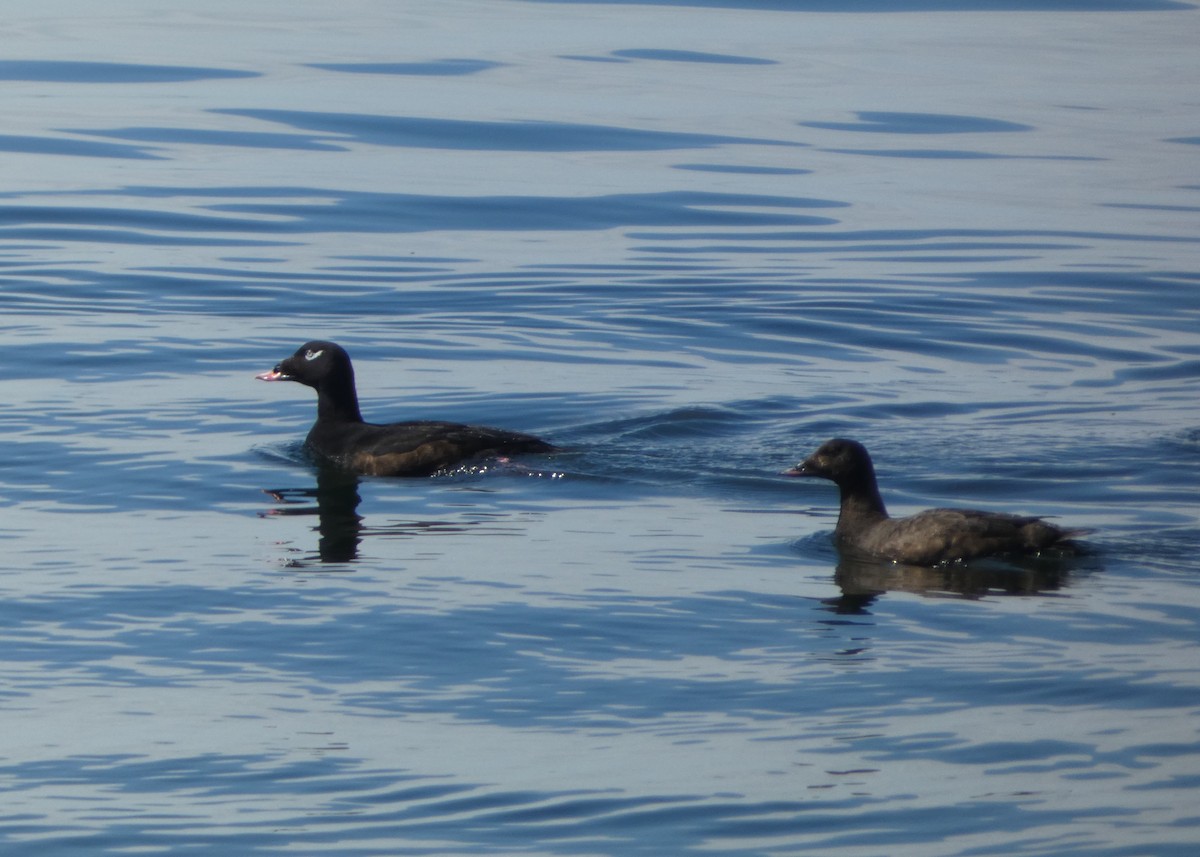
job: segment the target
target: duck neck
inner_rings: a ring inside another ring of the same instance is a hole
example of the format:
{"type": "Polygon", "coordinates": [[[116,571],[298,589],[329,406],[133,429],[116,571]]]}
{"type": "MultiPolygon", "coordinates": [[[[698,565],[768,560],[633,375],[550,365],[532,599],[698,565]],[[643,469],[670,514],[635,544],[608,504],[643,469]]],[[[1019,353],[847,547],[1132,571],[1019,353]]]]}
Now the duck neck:
{"type": "Polygon", "coordinates": [[[886,519],[889,515],[875,483],[873,479],[863,482],[840,485],[840,511],[835,533],[839,534],[861,528],[862,525],[886,519]]]}
{"type": "Polygon", "coordinates": [[[323,384],[317,389],[318,397],[317,422],[363,422],[358,402],[353,374],[337,383],[323,384]]]}

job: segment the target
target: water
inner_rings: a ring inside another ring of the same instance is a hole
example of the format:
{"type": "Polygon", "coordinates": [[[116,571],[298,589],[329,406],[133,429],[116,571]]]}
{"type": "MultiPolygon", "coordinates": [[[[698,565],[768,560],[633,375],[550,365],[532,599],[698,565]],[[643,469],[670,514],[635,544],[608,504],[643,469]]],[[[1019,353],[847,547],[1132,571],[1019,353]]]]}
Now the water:
{"type": "Polygon", "coordinates": [[[1200,776],[1197,490],[1200,469],[1196,12],[1188,3],[549,3],[147,4],[17,4],[6,16],[0,298],[4,321],[0,450],[0,629],[0,838],[5,854],[479,854],[1192,855],[1200,835],[1194,803],[1200,776]],[[872,449],[893,512],[951,503],[1044,514],[1093,530],[1088,555],[1064,562],[917,571],[840,560],[827,539],[836,517],[833,487],[776,475],[833,435],[856,436],[872,449]],[[348,479],[313,469],[298,446],[315,412],[309,390],[252,379],[315,336],[343,342],[355,357],[367,417],[461,419],[535,432],[565,447],[562,454],[420,480],[348,479]]]}

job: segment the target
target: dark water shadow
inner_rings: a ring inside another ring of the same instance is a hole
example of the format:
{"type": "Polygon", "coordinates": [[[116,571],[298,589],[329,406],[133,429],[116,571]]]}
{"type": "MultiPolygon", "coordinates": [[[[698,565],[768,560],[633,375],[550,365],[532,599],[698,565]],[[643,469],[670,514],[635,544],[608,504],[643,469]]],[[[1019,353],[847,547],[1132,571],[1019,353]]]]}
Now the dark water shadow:
{"type": "Polygon", "coordinates": [[[202,80],[261,77],[258,72],[200,67],[81,61],[29,60],[0,60],[0,80],[7,81],[80,84],[124,84],[193,82],[202,80]]]}
{"type": "Polygon", "coordinates": [[[328,71],[347,73],[420,76],[464,76],[502,67],[504,63],[467,58],[457,59],[449,58],[422,62],[364,63],[306,63],[307,67],[328,71]]]}
{"type": "Polygon", "coordinates": [[[750,144],[794,147],[800,145],[794,141],[680,132],[654,131],[616,126],[544,121],[494,121],[447,119],[428,117],[265,109],[216,109],[214,113],[280,124],[323,135],[332,134],[374,145],[412,147],[451,150],[557,152],[606,151],[652,151],[713,147],[734,144],[750,144]]]}
{"type": "Polygon", "coordinates": [[[78,157],[109,158],[143,160],[163,160],[165,157],[149,152],[148,147],[125,145],[33,135],[7,135],[0,135],[0,151],[5,152],[78,157]]]}
{"type": "Polygon", "coordinates": [[[765,58],[685,50],[665,49],[624,49],[611,52],[612,56],[625,59],[712,64],[757,65],[776,65],[779,61],[765,58]]]}
{"type": "Polygon", "coordinates": [[[907,149],[874,149],[827,148],[822,151],[840,154],[871,157],[911,159],[956,160],[983,160],[994,159],[1019,160],[1088,161],[1101,160],[1095,157],[1067,155],[1018,155],[981,151],[954,149],[913,148],[907,149]]]}
{"type": "MultiPolygon", "coordinates": [[[[348,147],[312,136],[286,133],[236,131],[155,126],[133,126],[108,130],[80,128],[63,128],[58,130],[68,133],[151,144],[221,146],[254,149],[261,148],[306,151],[345,152],[348,147]]],[[[128,151],[141,152],[141,148],[41,138],[30,138],[44,147],[30,150],[42,154],[78,154],[96,157],[152,157],[163,160],[167,156],[122,154],[128,151]]],[[[0,138],[1,143],[14,138],[0,138]]]]}
{"type": "Polygon", "coordinates": [[[928,135],[933,134],[961,134],[998,133],[1034,130],[1032,126],[994,118],[949,114],[918,113],[886,111],[856,111],[857,122],[819,122],[813,121],[798,123],[804,127],[849,132],[928,135]]]}

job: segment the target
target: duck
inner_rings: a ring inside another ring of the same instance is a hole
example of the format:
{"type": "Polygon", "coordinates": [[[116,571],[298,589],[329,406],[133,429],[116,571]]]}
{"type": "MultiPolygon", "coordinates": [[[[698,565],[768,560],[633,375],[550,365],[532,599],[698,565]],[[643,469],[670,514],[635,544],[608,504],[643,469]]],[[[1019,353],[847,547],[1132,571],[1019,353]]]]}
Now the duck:
{"type": "Polygon", "coordinates": [[[934,508],[906,517],[890,518],[880,494],[872,459],[862,442],[836,437],[823,443],[815,452],[782,475],[821,478],[834,482],[840,491],[840,512],[833,536],[838,547],[856,553],[901,564],[932,567],[994,556],[1036,555],[1049,550],[1071,552],[1076,548],[1073,539],[1090,531],[1066,529],[1051,524],[1039,517],[959,508],[934,508]]]}
{"type": "Polygon", "coordinates": [[[378,424],[365,422],[360,411],[352,362],[347,350],[332,341],[314,340],[301,345],[292,355],[279,362],[272,370],[256,375],[256,379],[269,382],[294,381],[317,390],[317,418],[305,440],[306,449],[323,461],[359,474],[375,476],[429,476],[481,457],[505,457],[513,454],[554,452],[557,447],[533,435],[483,426],[426,420],[378,424]]]}

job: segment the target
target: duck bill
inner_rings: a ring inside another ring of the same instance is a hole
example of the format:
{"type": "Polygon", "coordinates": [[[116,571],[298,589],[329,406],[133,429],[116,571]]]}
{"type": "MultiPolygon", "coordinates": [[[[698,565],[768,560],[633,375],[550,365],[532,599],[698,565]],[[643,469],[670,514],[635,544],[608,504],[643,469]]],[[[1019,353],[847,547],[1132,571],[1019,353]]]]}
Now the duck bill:
{"type": "Polygon", "coordinates": [[[291,376],[281,372],[277,369],[273,369],[273,370],[256,375],[255,378],[258,380],[271,382],[276,381],[283,381],[292,380],[291,376]]]}
{"type": "Polygon", "coordinates": [[[815,477],[821,475],[806,461],[780,472],[780,475],[791,477],[815,477]]]}

